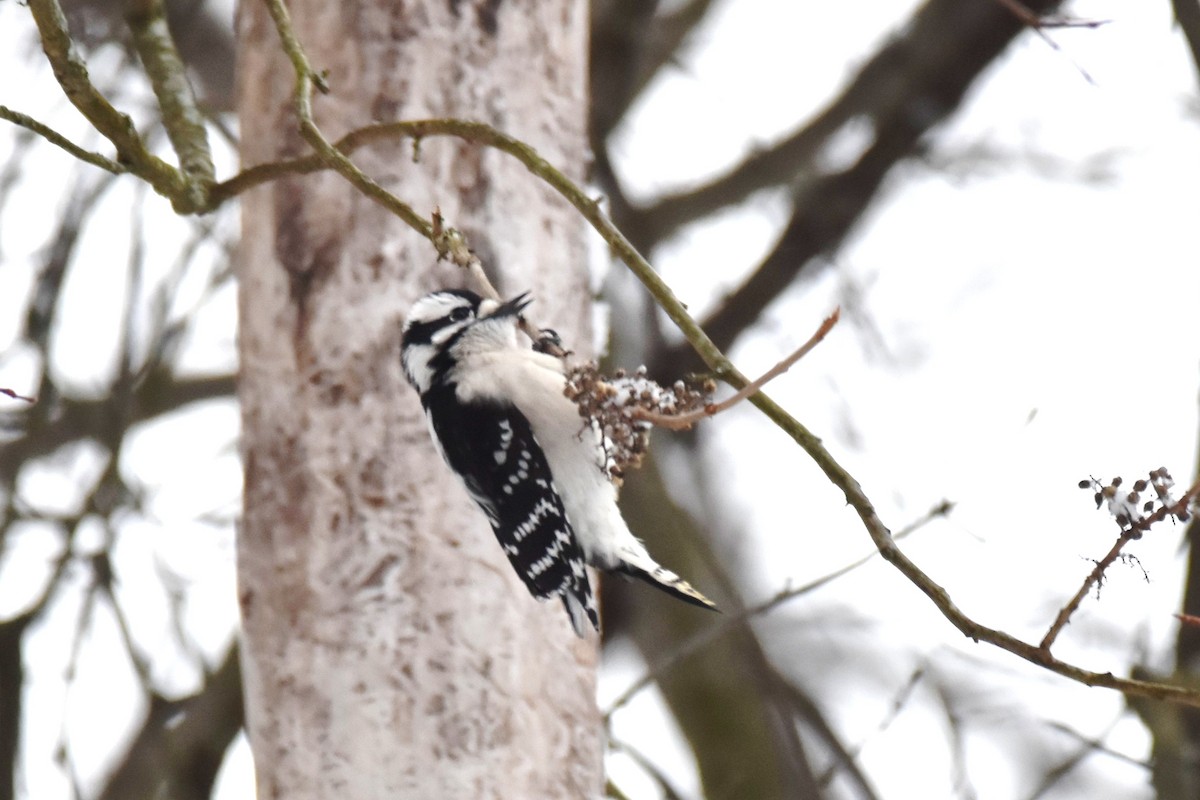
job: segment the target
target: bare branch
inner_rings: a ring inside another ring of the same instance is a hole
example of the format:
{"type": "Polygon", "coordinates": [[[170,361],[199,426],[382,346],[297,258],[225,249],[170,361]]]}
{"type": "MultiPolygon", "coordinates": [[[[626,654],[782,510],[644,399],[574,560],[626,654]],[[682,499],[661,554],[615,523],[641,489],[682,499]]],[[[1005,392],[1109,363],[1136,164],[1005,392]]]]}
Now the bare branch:
{"type": "Polygon", "coordinates": [[[962,633],[976,642],[986,642],[1069,679],[1086,685],[1115,689],[1129,695],[1169,701],[1200,708],[1200,690],[1153,681],[1116,677],[1110,672],[1094,672],[1057,659],[1041,647],[1030,644],[999,630],[982,625],[963,613],[951,600],[947,592],[904,555],[895,545],[887,529],[878,518],[872,506],[857,484],[828,454],[821,452],[816,456],[817,463],[846,494],[848,502],[855,508],[882,556],[928,596],[938,610],[962,633]]]}
{"type": "Polygon", "coordinates": [[[122,165],[100,154],[85,149],[75,144],[48,126],[22,113],[0,104],[0,119],[5,119],[34,133],[80,160],[114,174],[123,174],[128,170],[122,165]]]}
{"type": "Polygon", "coordinates": [[[1043,28],[1083,28],[1094,29],[1106,24],[1108,20],[1089,20],[1064,17],[1048,17],[1040,16],[1018,0],[994,0],[1007,9],[1025,25],[1040,32],[1043,28]]]}
{"type": "Polygon", "coordinates": [[[36,403],[36,398],[25,396],[18,393],[11,389],[0,387],[0,394],[18,400],[31,404],[36,403]]]}
{"type": "MultiPolygon", "coordinates": [[[[543,180],[579,209],[588,208],[592,214],[584,214],[589,220],[601,216],[598,201],[590,197],[560,171],[539,155],[533,147],[484,123],[452,118],[431,119],[370,124],[352,131],[329,145],[336,158],[320,153],[313,155],[252,166],[214,187],[213,198],[219,203],[252,187],[289,175],[307,174],[326,169],[334,169],[345,175],[346,158],[361,147],[377,142],[393,141],[400,138],[412,138],[418,141],[428,137],[448,136],[488,146],[506,153],[519,161],[533,174],[543,180]]],[[[414,229],[437,244],[432,225],[422,218],[413,225],[414,229]]],[[[363,174],[351,164],[349,174],[356,177],[363,174]]],[[[405,204],[406,214],[415,213],[405,204]]],[[[447,250],[443,255],[453,255],[447,250]]],[[[409,217],[400,215],[407,222],[409,217]]]]}
{"type": "Polygon", "coordinates": [[[842,97],[809,123],[780,141],[757,148],[736,166],[705,184],[687,191],[663,197],[647,208],[630,210],[626,224],[631,238],[641,248],[648,249],[672,235],[683,226],[745,200],[753,194],[764,189],[788,185],[796,181],[830,137],[856,116],[865,112],[866,104],[874,96],[852,86],[842,97]]]}
{"type": "Polygon", "coordinates": [[[99,132],[109,139],[117,150],[119,162],[132,172],[147,181],[158,193],[171,200],[174,208],[181,213],[192,213],[199,210],[190,204],[186,181],[180,172],[148,151],[129,117],[115,109],[90,81],[86,64],[76,51],[68,29],[66,18],[57,0],[29,0],[28,4],[41,36],[43,50],[51,64],[56,78],[71,102],[99,132]]]}
{"type": "MultiPolygon", "coordinates": [[[[481,296],[496,301],[502,300],[501,296],[488,277],[480,259],[470,248],[464,234],[457,229],[445,225],[445,221],[439,209],[435,209],[432,217],[431,240],[439,254],[439,259],[446,258],[456,265],[465,269],[481,296]]],[[[537,342],[543,340],[537,328],[523,315],[518,318],[518,327],[532,341],[537,342]]],[[[564,356],[568,354],[555,344],[551,343],[546,351],[555,356],[564,356]]]]}
{"type": "MultiPolygon", "coordinates": [[[[682,669],[662,674],[657,686],[695,754],[702,784],[713,797],[819,797],[806,743],[800,736],[784,701],[785,679],[766,654],[763,643],[754,628],[744,625],[732,629],[726,638],[682,669]],[[756,769],[751,774],[743,771],[751,752],[756,769]]],[[[669,497],[656,464],[652,458],[637,481],[631,482],[622,494],[623,510],[632,529],[646,531],[658,556],[712,591],[710,595],[732,614],[743,607],[726,561],[717,557],[696,530],[693,516],[669,497]]],[[[692,639],[727,618],[702,613],[683,603],[657,603],[653,614],[645,613],[644,603],[632,600],[617,581],[603,581],[606,637],[618,632],[633,639],[652,667],[692,639]]]]}
{"type": "Polygon", "coordinates": [[[939,700],[945,715],[947,731],[951,747],[951,779],[954,796],[973,800],[979,796],[971,785],[967,770],[965,732],[963,724],[951,694],[941,681],[934,683],[935,693],[939,700]]]}
{"type": "MultiPolygon", "coordinates": [[[[737,614],[723,617],[718,625],[712,626],[681,645],[668,658],[645,673],[616,698],[605,712],[605,719],[630,702],[634,696],[694,655],[724,635],[744,625],[747,621],[767,614],[785,603],[814,591],[846,575],[873,560],[879,553],[874,552],[803,585],[795,587],[786,587],[761,603],[745,608],[737,614]]],[[[944,501],[895,535],[897,540],[906,537],[936,518],[948,515],[954,507],[950,501],[944,501]]]]}
{"type": "Polygon", "coordinates": [[[1058,764],[1043,775],[1039,784],[1024,800],[1037,800],[1047,795],[1064,777],[1084,760],[1094,754],[1102,754],[1124,764],[1150,771],[1154,768],[1144,760],[1133,758],[1106,745],[1104,741],[1124,715],[1124,712],[1096,737],[1089,737],[1060,722],[1047,720],[1045,724],[1079,743],[1079,748],[1058,764]]]}
{"type": "MultiPolygon", "coordinates": [[[[1041,17],[1018,0],[996,0],[996,2],[1007,9],[1019,20],[1038,35],[1051,49],[1069,58],[1058,43],[1051,39],[1046,30],[1056,28],[1097,28],[1108,23],[1102,20],[1087,20],[1064,17],[1041,17]]],[[[1075,67],[1088,83],[1095,83],[1090,74],[1078,63],[1071,59],[1075,67]]]]}
{"type": "Polygon", "coordinates": [[[197,107],[185,67],[169,31],[162,0],[133,0],[128,20],[134,44],[153,87],[165,129],[178,158],[190,205],[196,209],[209,208],[208,191],[216,179],[203,116],[197,107]]]}
{"type": "MultiPolygon", "coordinates": [[[[664,66],[678,60],[681,55],[679,51],[693,31],[705,18],[713,6],[713,0],[688,0],[670,12],[657,18],[651,28],[635,75],[632,98],[636,98],[661,71],[664,66]]],[[[621,107],[622,116],[628,106],[621,107]]]]}
{"type": "Polygon", "coordinates": [[[498,291],[490,281],[478,256],[471,250],[464,234],[456,228],[447,226],[439,208],[434,210],[432,217],[431,239],[441,258],[446,258],[456,265],[466,269],[479,292],[485,298],[497,301],[502,299],[498,291]]]}
{"type": "MultiPolygon", "coordinates": [[[[63,445],[90,436],[103,440],[102,431],[108,424],[110,399],[82,400],[59,398],[53,403],[54,422],[39,429],[37,436],[25,437],[5,444],[5,459],[0,460],[0,486],[11,485],[22,464],[33,458],[47,455],[63,445]]],[[[232,374],[186,378],[177,378],[155,371],[143,377],[132,398],[127,419],[130,425],[195,402],[234,395],[237,379],[232,374]]],[[[44,396],[38,407],[46,405],[44,396]]]]}
{"type": "Polygon", "coordinates": [[[431,224],[408,205],[382,187],[358,168],[339,150],[326,139],[315,122],[312,111],[312,92],[314,87],[328,93],[328,87],[323,76],[313,70],[292,26],[289,13],[282,0],[265,0],[285,52],[292,64],[296,79],[293,94],[296,113],[300,123],[301,134],[325,164],[343,176],[362,193],[393,213],[424,237],[433,240],[431,224]]]}
{"type": "MultiPolygon", "coordinates": [[[[909,701],[918,684],[925,678],[927,667],[923,661],[911,674],[908,679],[895,695],[887,712],[876,726],[875,730],[877,734],[886,731],[899,716],[904,707],[909,701]]],[[[820,777],[820,783],[823,788],[827,786],[835,776],[841,763],[833,763],[820,777]]],[[[868,740],[862,740],[858,745],[848,749],[847,754],[852,760],[856,760],[866,745],[868,740]]]]}
{"type": "MultiPolygon", "coordinates": [[[[626,227],[632,241],[645,250],[675,232],[678,228],[767,188],[814,180],[806,176],[817,153],[849,123],[857,118],[873,129],[877,140],[889,138],[914,126],[920,133],[940,121],[958,104],[966,87],[1025,26],[1010,13],[980,4],[943,1],[927,3],[900,35],[863,66],[845,91],[810,122],[778,142],[751,153],[740,164],[701,187],[659,199],[653,206],[634,212],[626,227]]],[[[1059,3],[1041,0],[1035,4],[1040,13],[1056,7],[1059,3]]]]}
{"type": "Polygon", "coordinates": [[[1200,492],[1200,481],[1196,481],[1174,504],[1160,506],[1151,514],[1130,524],[1129,528],[1123,531],[1108,553],[1097,562],[1077,592],[1060,611],[1040,643],[1040,647],[1048,652],[1066,624],[1088,594],[1102,579],[1105,572],[1120,555],[1126,544],[1141,537],[1151,526],[1171,516],[1177,516],[1186,511],[1191,502],[1200,492]]]}
{"type": "Polygon", "coordinates": [[[624,111],[636,96],[637,74],[648,48],[657,8],[660,4],[657,0],[596,0],[589,4],[591,15],[590,23],[589,72],[593,78],[591,85],[592,98],[589,107],[589,134],[594,147],[601,146],[623,115],[624,111]]]}
{"type": "Polygon", "coordinates": [[[831,752],[834,762],[824,774],[818,777],[819,785],[825,788],[837,772],[842,771],[849,781],[857,790],[857,796],[863,800],[878,800],[878,795],[857,762],[857,753],[846,747],[821,709],[810,696],[791,683],[786,683],[785,688],[786,700],[793,713],[831,752]]]}
{"type": "Polygon", "coordinates": [[[665,800],[682,800],[683,795],[676,789],[667,777],[649,758],[626,742],[617,739],[610,734],[608,743],[611,750],[626,755],[648,776],[656,783],[665,800]]]}

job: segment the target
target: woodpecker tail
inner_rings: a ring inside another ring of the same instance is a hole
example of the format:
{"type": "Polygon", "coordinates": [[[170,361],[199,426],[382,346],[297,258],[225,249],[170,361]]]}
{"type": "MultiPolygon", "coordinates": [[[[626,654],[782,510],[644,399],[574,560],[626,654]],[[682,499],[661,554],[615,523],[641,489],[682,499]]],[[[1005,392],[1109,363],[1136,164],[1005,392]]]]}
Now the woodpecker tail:
{"type": "Polygon", "coordinates": [[[664,592],[688,603],[715,611],[719,611],[718,606],[676,574],[657,564],[643,548],[640,553],[622,549],[622,562],[611,570],[635,578],[636,578],[664,592]]]}
{"type": "Polygon", "coordinates": [[[569,617],[575,633],[581,638],[585,637],[588,624],[595,630],[599,632],[599,618],[595,598],[591,590],[584,567],[581,562],[577,567],[583,574],[574,576],[573,580],[563,587],[560,596],[569,617]]]}

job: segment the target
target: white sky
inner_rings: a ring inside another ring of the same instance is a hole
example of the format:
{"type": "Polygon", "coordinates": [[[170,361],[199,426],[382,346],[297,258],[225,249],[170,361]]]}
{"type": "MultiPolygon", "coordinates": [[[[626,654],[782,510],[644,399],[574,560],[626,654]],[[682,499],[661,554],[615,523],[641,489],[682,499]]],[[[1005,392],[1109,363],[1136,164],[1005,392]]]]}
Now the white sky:
{"type": "MultiPolygon", "coordinates": [[[[771,394],[819,436],[860,481],[895,530],[946,497],[959,503],[951,519],[928,525],[903,547],[979,621],[1035,640],[1114,538],[1117,527],[1075,484],[1082,477],[1140,476],[1161,465],[1187,483],[1196,453],[1200,278],[1192,235],[1200,203],[1195,69],[1171,21],[1168,1],[1073,3],[1072,15],[1113,21],[1100,29],[1051,31],[1062,52],[1027,34],[973,91],[965,112],[935,134],[932,163],[902,165],[830,269],[788,293],[732,354],[745,373],[763,371],[805,339],[834,304],[847,303],[843,322],[819,349],[771,387],[771,394]]],[[[796,602],[766,621],[778,661],[814,687],[828,687],[826,711],[850,743],[866,742],[862,761],[883,796],[951,796],[945,721],[928,680],[895,722],[880,732],[894,696],[920,664],[950,687],[971,680],[966,759],[980,800],[1023,796],[1021,722],[1058,719],[1087,735],[1103,736],[1122,710],[1116,694],[1078,687],[959,636],[918,591],[880,562],[796,602]]],[[[753,145],[770,142],[830,99],[915,2],[808,4],[741,0],[727,3],[697,38],[692,60],[667,74],[641,101],[614,146],[618,169],[636,198],[695,183],[733,163],[753,145]]],[[[802,453],[753,411],[743,408],[712,423],[704,449],[728,503],[729,528],[748,539],[761,596],[820,576],[871,550],[862,527],[802,453]]],[[[234,614],[230,539],[194,525],[190,487],[216,484],[209,508],[227,509],[238,488],[227,446],[236,428],[236,411],[226,403],[147,430],[132,442],[128,470],[151,478],[153,512],[177,537],[142,521],[123,530],[124,555],[154,570],[155,558],[190,584],[189,618],[210,660],[220,652],[234,614]]],[[[1124,673],[1134,662],[1167,669],[1182,574],[1178,530],[1165,525],[1132,548],[1151,579],[1132,569],[1112,569],[1100,603],[1090,598],[1061,639],[1059,653],[1095,669],[1124,673]]],[[[656,263],[684,301],[705,310],[768,250],[786,211],[778,196],[767,193],[716,222],[687,229],[657,254],[656,263]]],[[[88,325],[62,333],[55,358],[85,392],[110,367],[116,304],[94,302],[124,278],[127,202],[117,188],[106,227],[122,232],[88,247],[116,267],[83,272],[64,300],[88,325]]],[[[49,232],[55,210],[52,202],[22,217],[5,210],[0,229],[0,344],[12,337],[34,253],[49,232]]],[[[59,735],[62,675],[35,674],[29,702],[46,716],[27,761],[28,797],[65,797],[70,787],[42,761],[59,735]]],[[[653,691],[616,718],[616,733],[663,762],[686,792],[698,791],[678,738],[663,735],[653,691]]],[[[1097,755],[1046,798],[1094,797],[1101,779],[1105,798],[1149,798],[1146,771],[1097,755]]],[[[137,719],[136,687],[118,663],[102,688],[73,688],[66,719],[137,719]]],[[[78,139],[82,133],[43,70],[37,81],[7,81],[0,102],[46,119],[78,139]]],[[[210,303],[205,328],[189,358],[197,370],[229,356],[232,297],[210,303]]],[[[28,24],[24,7],[0,2],[0,51],[17,54],[7,74],[28,74],[28,52],[16,46],[28,24]]],[[[635,655],[617,652],[602,677],[602,705],[624,689],[641,670],[635,655]]],[[[1138,759],[1147,757],[1148,738],[1126,717],[1104,741],[1138,759]]],[[[97,780],[109,742],[72,738],[84,779],[97,780]]],[[[66,639],[41,632],[31,642],[30,663],[62,663],[66,639]]],[[[248,797],[248,761],[243,744],[221,796],[248,797]]],[[[70,172],[65,154],[43,149],[47,185],[60,187],[70,172]]],[[[182,657],[159,678],[184,692],[198,677],[182,657]]],[[[0,359],[0,385],[21,388],[28,362],[0,359]]],[[[147,225],[185,235],[163,204],[151,204],[147,225]]],[[[104,625],[84,643],[99,656],[117,645],[104,625]]],[[[0,567],[0,614],[21,603],[15,594],[0,567]]],[[[613,774],[633,788],[646,788],[619,758],[613,774]]],[[[0,160],[10,153],[11,131],[0,126],[0,160]]],[[[166,620],[150,616],[140,623],[165,635],[166,620]]],[[[54,624],[67,625],[77,611],[64,605],[54,624]]],[[[63,490],[41,483],[47,505],[63,490]]],[[[22,547],[39,546],[33,530],[22,547]]]]}

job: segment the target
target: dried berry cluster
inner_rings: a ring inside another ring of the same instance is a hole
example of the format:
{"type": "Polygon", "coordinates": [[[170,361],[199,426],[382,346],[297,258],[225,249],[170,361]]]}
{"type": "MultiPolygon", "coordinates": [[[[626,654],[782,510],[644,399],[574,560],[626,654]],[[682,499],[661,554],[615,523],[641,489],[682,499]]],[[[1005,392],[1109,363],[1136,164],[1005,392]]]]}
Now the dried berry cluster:
{"type": "Polygon", "coordinates": [[[620,486],[626,469],[638,467],[648,447],[650,430],[654,425],[644,415],[675,416],[705,408],[709,404],[715,385],[710,379],[695,387],[678,380],[670,389],[661,386],[646,376],[646,367],[639,367],[632,376],[619,369],[611,379],[601,374],[594,363],[589,362],[571,368],[567,375],[566,396],[578,405],[580,415],[601,431],[607,456],[606,468],[611,479],[620,486]]]}
{"type": "Polygon", "coordinates": [[[1093,490],[1097,509],[1107,505],[1108,509],[1122,529],[1129,529],[1130,538],[1140,538],[1146,522],[1154,522],[1149,518],[1158,513],[1161,519],[1171,515],[1180,522],[1185,522],[1190,518],[1186,508],[1174,509],[1178,502],[1170,493],[1175,482],[1165,467],[1150,471],[1147,479],[1139,479],[1127,490],[1123,488],[1124,482],[1121,477],[1115,477],[1105,486],[1093,477],[1079,481],[1079,488],[1093,490]],[[1153,494],[1148,494],[1147,489],[1153,489],[1153,494]]]}

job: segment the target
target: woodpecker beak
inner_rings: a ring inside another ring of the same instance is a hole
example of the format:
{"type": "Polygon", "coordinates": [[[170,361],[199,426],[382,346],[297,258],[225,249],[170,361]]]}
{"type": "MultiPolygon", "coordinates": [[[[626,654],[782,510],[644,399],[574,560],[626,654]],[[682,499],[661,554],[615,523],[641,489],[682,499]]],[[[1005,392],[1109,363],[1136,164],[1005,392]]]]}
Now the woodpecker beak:
{"type": "Polygon", "coordinates": [[[524,309],[533,302],[529,292],[525,292],[501,304],[493,311],[488,315],[487,319],[495,319],[512,316],[519,316],[524,309]]]}

